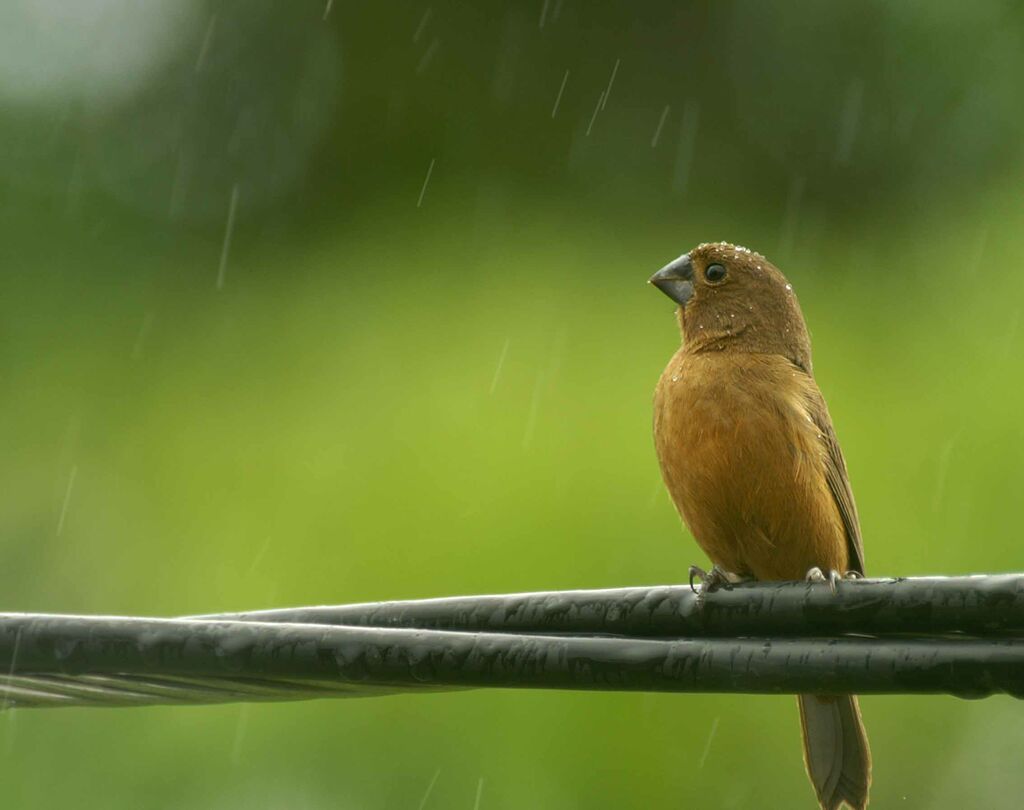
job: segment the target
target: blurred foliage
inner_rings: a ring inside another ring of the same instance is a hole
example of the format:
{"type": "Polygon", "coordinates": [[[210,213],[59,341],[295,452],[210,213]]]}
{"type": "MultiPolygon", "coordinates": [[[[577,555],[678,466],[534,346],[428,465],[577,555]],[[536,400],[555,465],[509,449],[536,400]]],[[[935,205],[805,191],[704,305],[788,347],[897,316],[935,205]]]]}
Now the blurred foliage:
{"type": "MultiPolygon", "coordinates": [[[[1024,486],[1021,139],[1022,9],[1012,2],[722,3],[436,2],[379,4],[90,0],[68,5],[17,0],[0,10],[0,447],[0,589],[3,609],[160,615],[419,596],[680,581],[700,555],[663,493],[649,435],[651,389],[678,340],[669,303],[644,285],[651,271],[701,240],[730,239],[767,253],[795,283],[814,336],[816,368],[844,446],[864,526],[869,573],[895,574],[1022,570],[1013,504],[1024,486]]],[[[474,807],[541,807],[810,807],[792,698],[483,692],[283,706],[9,713],[0,718],[0,777],[10,806],[278,808],[474,807]]],[[[875,756],[875,803],[880,807],[1013,807],[1023,785],[1015,703],[895,697],[863,700],[875,756]]]]}

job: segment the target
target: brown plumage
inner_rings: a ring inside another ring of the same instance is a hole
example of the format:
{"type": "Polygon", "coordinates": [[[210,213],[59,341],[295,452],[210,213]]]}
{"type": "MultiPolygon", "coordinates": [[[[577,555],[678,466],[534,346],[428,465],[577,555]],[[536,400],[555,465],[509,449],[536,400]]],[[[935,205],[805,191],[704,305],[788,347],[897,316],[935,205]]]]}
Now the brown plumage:
{"type": "MultiPolygon", "coordinates": [[[[759,254],[725,243],[703,244],[663,268],[650,280],[678,304],[683,344],[664,370],[655,393],[654,438],[664,480],[678,511],[709,558],[727,572],[763,580],[802,580],[810,569],[864,573],[864,556],[858,518],[843,458],[824,399],[812,375],[810,340],[797,299],[782,273],[759,254]]],[[[845,803],[856,810],[866,808],[872,761],[856,697],[800,695],[799,702],[807,770],[822,809],[836,810],[845,803]]]]}

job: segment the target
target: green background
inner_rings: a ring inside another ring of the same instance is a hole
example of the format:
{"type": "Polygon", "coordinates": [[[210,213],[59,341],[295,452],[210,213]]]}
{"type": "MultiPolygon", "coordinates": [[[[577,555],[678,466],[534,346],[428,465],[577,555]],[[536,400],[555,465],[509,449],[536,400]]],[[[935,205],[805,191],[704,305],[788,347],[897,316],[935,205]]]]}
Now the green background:
{"type": "MultiPolygon", "coordinates": [[[[1023,157],[1024,14],[1013,3],[589,3],[555,0],[515,3],[134,2],[94,0],[66,6],[19,0],[0,14],[0,610],[160,615],[476,593],[680,582],[702,556],[680,523],[661,485],[650,436],[652,387],[679,340],[670,303],[644,283],[652,271],[702,240],[732,240],[767,254],[794,282],[813,335],[816,368],[848,460],[872,575],[950,574],[1022,570],[1018,507],[1024,482],[1023,157]]],[[[489,691],[284,705],[8,712],[0,718],[0,782],[6,806],[22,808],[474,808],[479,808],[811,807],[793,698],[489,691]]],[[[1009,699],[873,697],[861,701],[875,757],[873,807],[1016,807],[1024,784],[1020,706],[1009,699]]]]}

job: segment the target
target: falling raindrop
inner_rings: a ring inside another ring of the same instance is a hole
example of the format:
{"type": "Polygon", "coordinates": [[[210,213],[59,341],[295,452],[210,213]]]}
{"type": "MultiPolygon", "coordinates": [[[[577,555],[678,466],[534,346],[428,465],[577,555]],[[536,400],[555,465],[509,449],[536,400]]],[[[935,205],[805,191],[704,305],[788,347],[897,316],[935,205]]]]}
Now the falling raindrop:
{"type": "Polygon", "coordinates": [[[68,510],[75,481],[77,474],[77,465],[72,467],[65,493],[60,514],[56,532],[57,537],[61,535],[68,510]]]}
{"type": "Polygon", "coordinates": [[[441,772],[439,767],[435,772],[431,780],[428,785],[419,805],[419,810],[424,810],[429,798],[441,772]]]}
{"type": "Polygon", "coordinates": [[[489,391],[489,394],[493,395],[496,389],[506,358],[510,344],[510,338],[506,338],[500,353],[498,361],[492,379],[489,391]]]}
{"type": "Polygon", "coordinates": [[[611,73],[608,84],[605,90],[600,105],[602,110],[605,108],[609,96],[620,64],[620,59],[617,58],[611,73]]]}
{"type": "Polygon", "coordinates": [[[421,207],[428,184],[429,183],[436,159],[432,158],[427,171],[419,196],[417,204],[417,208],[421,207]]]}
{"type": "Polygon", "coordinates": [[[427,68],[434,57],[439,46],[439,39],[435,37],[431,42],[426,51],[420,60],[415,70],[416,74],[421,74],[427,68]]]}
{"type": "Polygon", "coordinates": [[[413,35],[412,41],[416,43],[422,34],[432,14],[432,7],[428,7],[425,11],[413,35]]]}
{"type": "Polygon", "coordinates": [[[651,140],[651,147],[654,148],[656,147],[663,127],[670,111],[670,105],[665,105],[654,133],[651,140]]]}
{"type": "Polygon", "coordinates": [[[599,111],[601,109],[602,103],[605,97],[603,90],[598,99],[586,131],[586,136],[589,136],[599,111]]]}
{"type": "Polygon", "coordinates": [[[720,717],[715,717],[712,723],[708,738],[698,764],[698,769],[702,769],[704,765],[711,747],[712,742],[717,731],[720,717]]]}
{"type": "Polygon", "coordinates": [[[234,228],[236,211],[239,193],[238,185],[236,182],[232,187],[225,233],[223,241],[216,286],[218,290],[224,287],[226,270],[232,237],[234,228]]]}
{"type": "Polygon", "coordinates": [[[217,13],[212,14],[204,34],[203,40],[196,60],[194,69],[196,73],[201,72],[206,60],[214,34],[217,20],[217,13]]]}
{"type": "Polygon", "coordinates": [[[557,112],[569,75],[569,70],[567,69],[564,75],[551,112],[551,117],[554,118],[557,112]]]}
{"type": "Polygon", "coordinates": [[[254,557],[249,569],[248,573],[252,574],[264,557],[269,547],[272,538],[268,536],[260,549],[254,557]]]}

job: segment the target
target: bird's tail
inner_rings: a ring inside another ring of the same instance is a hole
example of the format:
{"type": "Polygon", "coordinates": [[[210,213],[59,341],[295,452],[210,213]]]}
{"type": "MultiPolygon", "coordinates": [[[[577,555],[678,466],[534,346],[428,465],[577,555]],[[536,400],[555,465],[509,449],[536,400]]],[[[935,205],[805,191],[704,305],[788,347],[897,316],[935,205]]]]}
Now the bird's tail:
{"type": "Polygon", "coordinates": [[[839,810],[844,803],[854,810],[863,810],[867,807],[871,773],[871,755],[856,696],[834,696],[798,695],[803,739],[805,765],[822,810],[839,810]]]}

